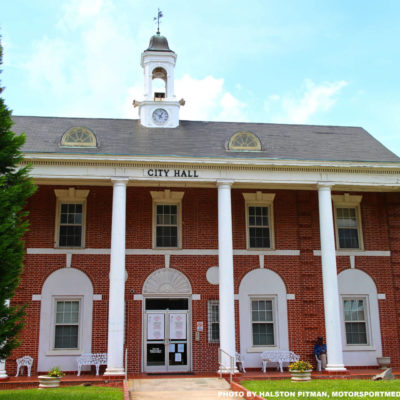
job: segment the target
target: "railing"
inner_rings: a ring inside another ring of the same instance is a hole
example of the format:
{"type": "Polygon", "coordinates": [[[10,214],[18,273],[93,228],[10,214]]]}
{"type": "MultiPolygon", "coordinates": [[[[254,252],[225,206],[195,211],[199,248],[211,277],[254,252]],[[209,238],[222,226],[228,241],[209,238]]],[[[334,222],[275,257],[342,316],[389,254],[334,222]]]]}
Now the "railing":
{"type": "Polygon", "coordinates": [[[223,369],[224,370],[226,370],[226,366],[222,363],[223,354],[229,358],[229,363],[230,365],[229,370],[230,378],[230,382],[232,382],[232,376],[235,372],[235,356],[233,356],[228,353],[224,350],[220,348],[218,350],[218,358],[219,366],[220,378],[222,378],[223,369]]]}
{"type": "Polygon", "coordinates": [[[125,351],[125,369],[124,367],[125,373],[125,381],[129,380],[128,379],[128,374],[127,370],[128,366],[128,348],[126,348],[125,351]]]}

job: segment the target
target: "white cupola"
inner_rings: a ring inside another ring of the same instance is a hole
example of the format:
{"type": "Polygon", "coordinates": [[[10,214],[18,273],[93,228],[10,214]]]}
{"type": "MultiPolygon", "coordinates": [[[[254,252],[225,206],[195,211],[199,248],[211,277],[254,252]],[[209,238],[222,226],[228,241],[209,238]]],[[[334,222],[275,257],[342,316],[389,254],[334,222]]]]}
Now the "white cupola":
{"type": "Polygon", "coordinates": [[[157,34],[151,37],[149,47],[141,54],[141,65],[144,70],[144,100],[140,102],[134,101],[134,106],[139,106],[139,114],[140,122],[143,126],[151,128],[176,128],[179,124],[179,109],[183,101],[177,101],[174,91],[174,70],[177,56],[175,52],[170,50],[167,39],[157,31],[157,34]]]}

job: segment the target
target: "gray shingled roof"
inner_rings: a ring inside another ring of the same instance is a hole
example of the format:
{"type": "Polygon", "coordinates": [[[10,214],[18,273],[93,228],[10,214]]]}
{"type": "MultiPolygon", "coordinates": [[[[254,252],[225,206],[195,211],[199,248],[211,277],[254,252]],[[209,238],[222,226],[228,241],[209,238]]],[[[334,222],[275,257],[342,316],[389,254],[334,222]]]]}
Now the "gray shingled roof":
{"type": "Polygon", "coordinates": [[[28,137],[22,151],[29,153],[51,153],[166,156],[203,157],[233,159],[242,158],[341,161],[361,161],[400,162],[400,158],[387,149],[362,128],[356,127],[321,126],[248,123],[180,121],[180,127],[169,129],[142,127],[138,120],[124,119],[72,118],[15,116],[13,130],[18,133],[25,132],[28,137]],[[99,147],[95,149],[75,148],[60,148],[60,142],[63,134],[74,125],[89,128],[96,135],[99,147]],[[258,136],[262,144],[262,152],[235,152],[227,150],[227,143],[232,135],[239,131],[249,131],[258,136]]]}

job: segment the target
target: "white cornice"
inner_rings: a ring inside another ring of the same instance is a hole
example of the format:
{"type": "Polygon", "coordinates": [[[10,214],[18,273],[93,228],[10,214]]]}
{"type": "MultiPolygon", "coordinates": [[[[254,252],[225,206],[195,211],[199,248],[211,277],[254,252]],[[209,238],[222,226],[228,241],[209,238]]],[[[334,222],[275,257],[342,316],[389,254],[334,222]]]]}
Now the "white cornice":
{"type": "Polygon", "coordinates": [[[26,154],[25,160],[33,165],[31,175],[37,184],[90,185],[111,185],[111,179],[116,177],[127,178],[129,186],[189,187],[216,187],[218,181],[233,181],[233,188],[258,189],[256,190],[271,189],[316,190],[319,183],[329,182],[334,191],[400,191],[400,163],[325,162],[286,160],[263,160],[245,159],[231,160],[204,158],[160,157],[110,156],[90,155],[42,154],[26,154]],[[175,173],[174,170],[187,170],[186,174],[175,173]],[[156,168],[166,173],[155,174],[156,168]]]}
{"type": "Polygon", "coordinates": [[[235,166],[239,167],[244,166],[248,168],[273,167],[317,168],[320,169],[329,168],[362,169],[378,169],[391,170],[400,172],[400,163],[388,162],[336,161],[306,160],[276,159],[235,158],[235,159],[201,157],[167,156],[114,155],[82,154],[45,153],[24,153],[25,162],[38,162],[43,161],[69,164],[80,163],[92,163],[112,165],[118,165],[122,164],[129,165],[135,164],[182,165],[205,166],[217,166],[230,167],[235,166]]]}

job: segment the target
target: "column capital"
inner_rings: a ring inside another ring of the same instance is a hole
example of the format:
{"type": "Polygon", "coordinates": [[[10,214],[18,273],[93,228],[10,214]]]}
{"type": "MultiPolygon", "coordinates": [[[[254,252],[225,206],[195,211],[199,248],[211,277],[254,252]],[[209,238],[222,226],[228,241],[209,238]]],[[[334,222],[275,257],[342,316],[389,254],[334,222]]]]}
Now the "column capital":
{"type": "Polygon", "coordinates": [[[216,183],[217,187],[227,186],[231,187],[233,185],[234,181],[235,180],[219,179],[221,180],[217,180],[216,183]]]}
{"type": "Polygon", "coordinates": [[[317,182],[317,186],[318,190],[330,190],[334,185],[334,183],[332,182],[317,182]]]}
{"type": "Polygon", "coordinates": [[[110,179],[113,185],[119,184],[122,185],[127,185],[129,181],[129,178],[123,177],[115,177],[110,179]]]}

